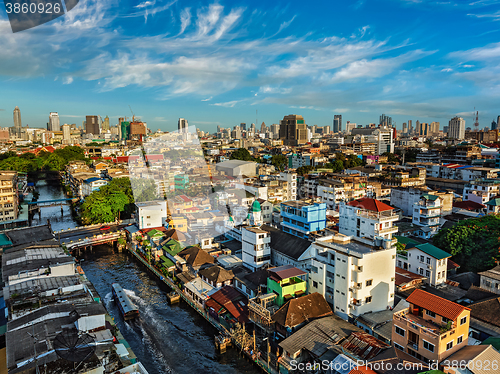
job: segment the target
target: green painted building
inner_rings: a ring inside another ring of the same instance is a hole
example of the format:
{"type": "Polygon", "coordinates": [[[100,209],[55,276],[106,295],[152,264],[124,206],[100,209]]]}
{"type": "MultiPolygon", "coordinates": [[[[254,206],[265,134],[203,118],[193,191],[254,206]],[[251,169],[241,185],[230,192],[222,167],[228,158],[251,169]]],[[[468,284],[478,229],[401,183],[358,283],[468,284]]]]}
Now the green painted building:
{"type": "Polygon", "coordinates": [[[307,290],[307,283],[305,279],[307,273],[291,265],[284,265],[284,266],[273,268],[268,270],[269,274],[267,281],[267,292],[269,293],[274,292],[277,296],[276,301],[277,305],[281,307],[283,305],[289,300],[306,294],[307,290]]]}
{"type": "Polygon", "coordinates": [[[177,174],[179,175],[175,175],[174,180],[175,185],[175,189],[176,191],[180,190],[183,191],[188,187],[189,181],[189,176],[185,174],[177,174]]]}

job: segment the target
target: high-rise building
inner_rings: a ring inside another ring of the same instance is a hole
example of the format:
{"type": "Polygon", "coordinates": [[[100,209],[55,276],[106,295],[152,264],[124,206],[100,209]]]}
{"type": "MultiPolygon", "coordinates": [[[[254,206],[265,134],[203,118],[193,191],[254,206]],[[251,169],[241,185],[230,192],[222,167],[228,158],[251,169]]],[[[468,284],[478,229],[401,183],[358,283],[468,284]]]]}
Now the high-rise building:
{"type": "Polygon", "coordinates": [[[408,120],[408,134],[413,135],[413,129],[412,120],[408,120]]]}
{"type": "Polygon", "coordinates": [[[183,118],[179,118],[178,123],[178,129],[179,133],[187,133],[188,131],[188,122],[187,120],[183,118]]]}
{"type": "Polygon", "coordinates": [[[266,127],[265,122],[262,122],[260,130],[260,133],[266,133],[267,131],[267,125],[266,127]]]}
{"type": "Polygon", "coordinates": [[[331,134],[330,133],[330,126],[323,126],[323,130],[322,134],[325,135],[331,134]]]}
{"type": "Polygon", "coordinates": [[[99,124],[98,117],[99,116],[96,115],[92,116],[86,116],[85,128],[86,134],[90,134],[99,135],[99,124]]]}
{"type": "Polygon", "coordinates": [[[347,134],[351,134],[352,130],[356,128],[357,124],[356,123],[352,123],[349,121],[347,121],[346,124],[346,132],[347,134]]]}
{"type": "Polygon", "coordinates": [[[384,114],[383,113],[380,117],[380,122],[379,122],[381,126],[390,127],[392,127],[392,117],[388,116],[384,114]]]}
{"type": "Polygon", "coordinates": [[[64,124],[62,127],[63,136],[63,140],[62,143],[65,144],[71,144],[71,126],[68,124],[64,124]]]}
{"type": "Polygon", "coordinates": [[[333,126],[333,132],[336,133],[341,132],[342,130],[342,115],[334,115],[333,126]]]}
{"type": "Polygon", "coordinates": [[[50,112],[49,117],[48,130],[51,131],[60,131],[60,121],[59,116],[57,112],[50,112]]]}
{"type": "Polygon", "coordinates": [[[496,124],[497,123],[496,129],[499,129],[500,127],[500,114],[497,118],[496,124]]]}
{"type": "Polygon", "coordinates": [[[407,123],[405,121],[403,124],[403,135],[407,135],[408,133],[407,123]]]}
{"type": "Polygon", "coordinates": [[[431,122],[429,132],[430,130],[430,134],[427,135],[437,136],[439,134],[440,128],[440,122],[431,122]]]}
{"type": "Polygon", "coordinates": [[[271,127],[271,131],[273,135],[273,139],[278,139],[279,137],[279,131],[280,127],[279,124],[272,124],[271,127]]]}
{"type": "Polygon", "coordinates": [[[110,127],[109,118],[110,117],[106,116],[102,124],[102,131],[104,132],[108,132],[106,131],[110,130],[110,127]]]}
{"type": "Polygon", "coordinates": [[[240,123],[239,127],[241,130],[242,131],[246,131],[246,123],[240,123]]]}
{"type": "Polygon", "coordinates": [[[294,146],[307,143],[307,126],[302,116],[300,115],[288,115],[283,118],[280,122],[280,138],[283,142],[284,145],[289,145],[294,146]]]}
{"type": "Polygon", "coordinates": [[[22,127],[21,117],[21,113],[19,108],[20,107],[16,106],[13,112],[14,126],[15,134],[18,136],[20,136],[22,127]]]}
{"type": "Polygon", "coordinates": [[[465,121],[463,118],[459,117],[453,117],[449,122],[449,128],[448,137],[455,139],[460,139],[458,140],[464,139],[465,135],[465,121]]]}

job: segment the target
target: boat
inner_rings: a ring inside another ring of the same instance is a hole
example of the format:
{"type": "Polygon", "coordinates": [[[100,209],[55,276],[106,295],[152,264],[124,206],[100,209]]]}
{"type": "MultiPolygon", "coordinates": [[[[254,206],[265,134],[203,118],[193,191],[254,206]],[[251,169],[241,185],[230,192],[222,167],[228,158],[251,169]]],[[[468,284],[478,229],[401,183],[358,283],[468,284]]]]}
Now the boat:
{"type": "Polygon", "coordinates": [[[170,304],[173,304],[180,301],[180,295],[174,291],[171,292],[167,294],[167,298],[170,304]]]}
{"type": "Polygon", "coordinates": [[[139,310],[135,306],[130,299],[126,294],[123,288],[117,283],[112,283],[112,292],[113,296],[116,301],[120,311],[125,321],[133,319],[139,316],[139,310]]]}

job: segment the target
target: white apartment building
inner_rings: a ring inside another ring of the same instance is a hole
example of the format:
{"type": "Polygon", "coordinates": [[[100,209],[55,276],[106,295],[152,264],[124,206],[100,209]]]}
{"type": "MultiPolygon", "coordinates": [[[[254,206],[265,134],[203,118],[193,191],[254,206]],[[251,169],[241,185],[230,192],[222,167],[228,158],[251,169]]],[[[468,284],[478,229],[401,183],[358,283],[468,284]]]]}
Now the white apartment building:
{"type": "Polygon", "coordinates": [[[500,295],[500,265],[497,265],[495,268],[479,273],[480,277],[480,286],[481,288],[500,295]]]}
{"type": "Polygon", "coordinates": [[[479,181],[473,182],[464,186],[463,195],[463,200],[469,200],[481,204],[485,204],[499,194],[500,190],[500,180],[481,180],[479,181]]]}
{"type": "Polygon", "coordinates": [[[411,248],[407,248],[406,253],[398,253],[397,258],[397,265],[398,267],[423,276],[427,277],[430,284],[434,286],[445,283],[447,278],[447,264],[448,260],[451,256],[450,254],[428,243],[417,245],[411,248]]]}
{"type": "Polygon", "coordinates": [[[324,179],[319,181],[317,188],[317,196],[320,200],[322,202],[326,203],[328,210],[336,210],[338,206],[341,202],[345,202],[365,197],[373,197],[376,195],[373,186],[368,185],[366,180],[328,180],[324,179]]]}
{"type": "Polygon", "coordinates": [[[267,264],[270,264],[271,258],[271,249],[270,247],[271,237],[268,232],[257,227],[249,227],[243,227],[241,231],[242,253],[242,257],[243,265],[253,271],[258,269],[267,264]]]}
{"type": "Polygon", "coordinates": [[[386,152],[394,153],[394,147],[395,145],[393,135],[394,129],[391,127],[379,127],[375,128],[358,128],[352,129],[351,133],[353,136],[353,143],[375,143],[375,152],[378,156],[386,152]]]}
{"type": "Polygon", "coordinates": [[[167,200],[159,200],[161,201],[156,201],[136,203],[136,218],[139,229],[151,228],[164,226],[166,222],[167,216],[167,200]]]}
{"type": "Polygon", "coordinates": [[[459,117],[453,117],[449,122],[448,132],[448,136],[449,138],[458,139],[460,140],[465,138],[465,121],[463,118],[459,117]]]}
{"type": "Polygon", "coordinates": [[[297,174],[293,172],[285,171],[284,172],[280,172],[279,177],[278,179],[287,182],[287,196],[285,200],[283,201],[296,200],[297,198],[297,174]]]}
{"type": "Polygon", "coordinates": [[[419,231],[419,236],[429,239],[436,234],[440,227],[440,220],[442,213],[442,200],[439,196],[430,194],[423,194],[419,201],[414,204],[412,219],[412,223],[419,226],[422,226],[422,230],[419,231]]]}
{"type": "Polygon", "coordinates": [[[399,219],[398,215],[394,213],[394,208],[382,202],[372,198],[362,198],[348,203],[341,203],[339,206],[339,233],[344,235],[373,240],[377,237],[385,239],[391,240],[393,234],[397,233],[398,228],[392,224],[399,219]]]}
{"type": "Polygon", "coordinates": [[[308,292],[320,292],[331,305],[334,312],[345,320],[365,313],[382,311],[393,307],[394,303],[396,248],[392,240],[381,240],[375,243],[362,239],[354,239],[348,236],[338,234],[332,237],[323,238],[312,244],[317,251],[315,257],[311,261],[311,268],[309,275],[308,292]],[[371,244],[381,244],[379,247],[371,244]]]}

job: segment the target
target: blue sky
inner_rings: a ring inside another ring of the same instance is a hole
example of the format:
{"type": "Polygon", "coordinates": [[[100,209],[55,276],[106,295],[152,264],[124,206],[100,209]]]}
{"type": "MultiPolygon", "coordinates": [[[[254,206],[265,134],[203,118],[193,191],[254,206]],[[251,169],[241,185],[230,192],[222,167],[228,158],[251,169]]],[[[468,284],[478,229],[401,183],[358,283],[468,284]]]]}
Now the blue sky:
{"type": "Polygon", "coordinates": [[[34,29],[12,34],[4,7],[0,11],[0,110],[0,126],[13,126],[12,111],[16,105],[21,108],[23,126],[44,127],[50,111],[59,111],[61,122],[81,124],[86,115],[109,116],[113,125],[119,116],[130,116],[129,106],[153,129],[171,130],[176,128],[178,118],[183,117],[198,128],[213,131],[217,125],[231,127],[241,122],[276,123],[287,114],[302,114],[309,125],[332,125],[333,114],[343,114],[343,119],[363,125],[377,121],[381,113],[393,116],[399,129],[406,120],[440,121],[442,127],[455,115],[462,115],[471,127],[474,106],[480,111],[480,126],[488,126],[500,112],[500,1],[481,0],[459,1],[410,0],[310,1],[200,1],[150,0],[146,1],[80,0],[80,4],[63,17],[34,29]]]}

